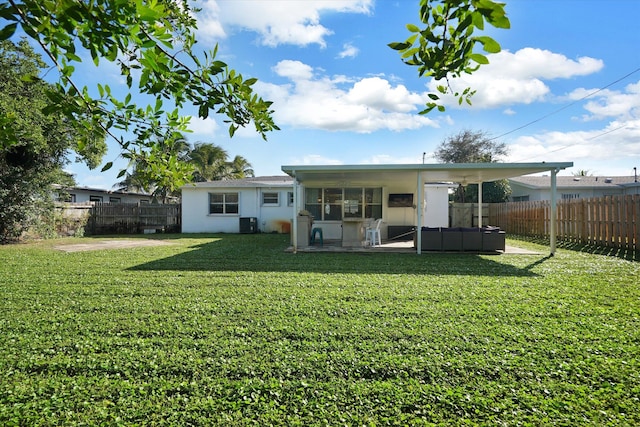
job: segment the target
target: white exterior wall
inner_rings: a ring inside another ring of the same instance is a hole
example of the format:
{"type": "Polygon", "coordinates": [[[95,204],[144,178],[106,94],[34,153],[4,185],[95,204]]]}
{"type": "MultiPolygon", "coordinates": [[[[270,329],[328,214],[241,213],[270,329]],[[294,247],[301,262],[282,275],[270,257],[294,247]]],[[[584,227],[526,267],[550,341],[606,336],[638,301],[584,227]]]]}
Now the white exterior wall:
{"type": "Polygon", "coordinates": [[[288,192],[292,192],[292,188],[281,187],[273,188],[243,188],[183,187],[182,192],[182,233],[240,233],[240,217],[256,217],[258,221],[258,227],[261,232],[289,233],[292,214],[292,207],[288,205],[288,192]],[[219,193],[221,192],[229,193],[237,192],[239,196],[239,213],[230,215],[216,214],[209,214],[209,193],[219,193]],[[262,206],[262,192],[277,192],[279,196],[279,204],[275,206],[262,206]]]}

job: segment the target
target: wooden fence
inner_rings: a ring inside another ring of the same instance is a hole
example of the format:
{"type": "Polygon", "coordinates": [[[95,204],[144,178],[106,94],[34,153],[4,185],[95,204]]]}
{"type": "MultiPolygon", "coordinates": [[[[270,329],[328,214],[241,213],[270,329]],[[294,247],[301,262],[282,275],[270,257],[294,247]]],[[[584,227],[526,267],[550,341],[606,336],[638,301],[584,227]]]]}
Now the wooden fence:
{"type": "Polygon", "coordinates": [[[91,234],[130,234],[161,231],[166,232],[181,232],[181,204],[167,204],[163,205],[149,204],[103,203],[97,203],[92,207],[87,226],[87,232],[91,234]]]}
{"type": "MultiPolygon", "coordinates": [[[[478,218],[478,203],[451,203],[449,209],[450,223],[450,227],[477,227],[479,223],[478,218]]],[[[482,208],[482,224],[487,225],[489,218],[489,203],[483,203],[482,208]]]]}
{"type": "MultiPolygon", "coordinates": [[[[623,248],[633,250],[640,250],[640,195],[627,195],[625,196],[607,196],[598,198],[561,200],[557,202],[557,214],[556,231],[557,239],[563,241],[623,248]]],[[[548,237],[550,228],[550,201],[534,201],[532,202],[514,202],[490,205],[489,220],[492,225],[498,225],[509,233],[526,236],[548,237]]]]}

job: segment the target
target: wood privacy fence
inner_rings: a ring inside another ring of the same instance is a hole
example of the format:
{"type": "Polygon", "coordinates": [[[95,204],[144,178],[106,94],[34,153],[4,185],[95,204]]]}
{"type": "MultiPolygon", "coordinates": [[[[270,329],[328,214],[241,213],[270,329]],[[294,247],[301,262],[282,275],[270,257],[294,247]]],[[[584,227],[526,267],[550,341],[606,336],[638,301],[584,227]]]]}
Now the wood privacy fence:
{"type": "Polygon", "coordinates": [[[150,204],[102,203],[97,203],[92,207],[87,226],[87,232],[91,234],[130,234],[161,231],[166,232],[181,232],[181,204],[166,204],[162,205],[150,204]]]}
{"type": "MultiPolygon", "coordinates": [[[[623,248],[633,250],[640,250],[640,195],[627,195],[625,196],[607,196],[598,198],[561,200],[557,202],[557,216],[556,231],[557,239],[563,241],[623,248]]],[[[497,225],[509,233],[527,236],[548,237],[550,229],[551,207],[549,201],[534,201],[530,202],[513,202],[490,205],[489,220],[492,225],[497,225]]]]}
{"type": "MultiPolygon", "coordinates": [[[[450,227],[477,227],[479,223],[478,218],[478,203],[452,203],[449,208],[450,223],[450,227]]],[[[489,203],[482,203],[482,224],[487,226],[489,218],[489,203]]]]}

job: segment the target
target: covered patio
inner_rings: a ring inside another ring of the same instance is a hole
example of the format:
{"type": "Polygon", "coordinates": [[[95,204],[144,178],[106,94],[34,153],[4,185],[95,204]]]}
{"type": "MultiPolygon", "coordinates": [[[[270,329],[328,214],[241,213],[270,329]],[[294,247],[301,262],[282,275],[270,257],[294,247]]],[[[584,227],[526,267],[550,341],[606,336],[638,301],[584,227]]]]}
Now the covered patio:
{"type": "MultiPolygon", "coordinates": [[[[305,188],[333,186],[339,188],[371,187],[389,188],[412,188],[414,200],[410,216],[406,221],[419,228],[424,225],[428,225],[428,221],[433,214],[429,212],[425,199],[425,189],[429,186],[440,186],[454,184],[479,184],[479,195],[478,206],[482,206],[482,183],[532,174],[549,173],[551,192],[551,217],[556,219],[556,178],[559,171],[572,167],[573,162],[543,163],[469,163],[446,164],[350,165],[304,165],[282,166],[283,171],[294,179],[294,185],[292,209],[294,219],[298,218],[298,214],[305,209],[305,188]]],[[[308,230],[301,230],[296,219],[292,225],[292,252],[320,250],[299,247],[299,233],[306,233],[308,230]]],[[[405,247],[398,247],[396,250],[422,254],[421,232],[416,234],[417,244],[405,247]]],[[[555,221],[551,221],[550,234],[550,254],[554,254],[556,250],[556,238],[555,221]]],[[[383,205],[380,217],[384,220],[389,217],[389,205],[383,205]]],[[[479,227],[483,227],[481,211],[479,212],[479,227]]],[[[354,247],[349,250],[354,251],[362,249],[354,247]]]]}

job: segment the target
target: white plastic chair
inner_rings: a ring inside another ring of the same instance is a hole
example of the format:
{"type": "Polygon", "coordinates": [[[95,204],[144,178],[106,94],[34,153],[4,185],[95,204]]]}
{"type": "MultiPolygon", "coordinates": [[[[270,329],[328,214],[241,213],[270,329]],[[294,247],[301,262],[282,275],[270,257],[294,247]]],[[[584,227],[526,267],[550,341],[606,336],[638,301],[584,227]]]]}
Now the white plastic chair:
{"type": "Polygon", "coordinates": [[[368,245],[372,247],[377,246],[381,246],[381,236],[380,227],[383,220],[378,218],[373,224],[366,228],[365,233],[365,245],[368,245]]]}

